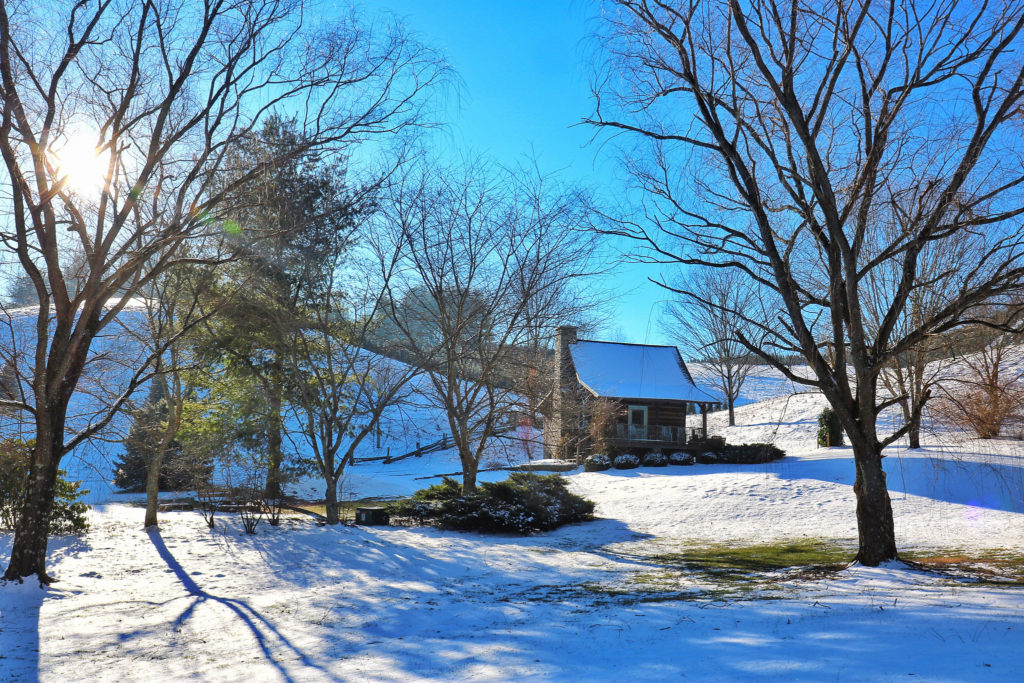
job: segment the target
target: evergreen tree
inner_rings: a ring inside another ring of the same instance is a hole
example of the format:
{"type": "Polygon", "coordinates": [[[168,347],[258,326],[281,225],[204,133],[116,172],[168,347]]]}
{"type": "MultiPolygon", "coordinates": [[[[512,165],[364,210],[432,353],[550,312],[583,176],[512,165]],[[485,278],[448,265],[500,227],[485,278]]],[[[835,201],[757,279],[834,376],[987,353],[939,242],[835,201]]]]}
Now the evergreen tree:
{"type": "MultiPolygon", "coordinates": [[[[164,434],[168,411],[163,382],[155,381],[150,384],[150,392],[146,402],[136,413],[128,437],[124,440],[125,452],[114,464],[114,484],[120,489],[130,492],[143,492],[146,488],[148,465],[157,457],[164,434]]],[[[212,474],[213,466],[208,460],[198,461],[184,453],[180,442],[176,439],[171,441],[164,452],[158,480],[158,491],[180,491],[194,489],[198,483],[207,481],[212,474]]]]}
{"type": "Polygon", "coordinates": [[[346,188],[343,166],[314,154],[292,120],[273,116],[240,154],[235,163],[243,170],[261,166],[267,158],[288,158],[289,162],[277,165],[243,186],[237,196],[233,223],[238,241],[245,246],[228,276],[246,282],[245,295],[221,304],[221,310],[211,325],[206,349],[212,365],[236,381],[247,382],[263,399],[249,404],[260,411],[248,415],[250,448],[265,449],[268,463],[266,495],[279,498],[283,459],[286,357],[297,326],[304,324],[306,309],[322,297],[336,255],[348,249],[354,236],[355,216],[361,211],[360,203],[346,188]]]}

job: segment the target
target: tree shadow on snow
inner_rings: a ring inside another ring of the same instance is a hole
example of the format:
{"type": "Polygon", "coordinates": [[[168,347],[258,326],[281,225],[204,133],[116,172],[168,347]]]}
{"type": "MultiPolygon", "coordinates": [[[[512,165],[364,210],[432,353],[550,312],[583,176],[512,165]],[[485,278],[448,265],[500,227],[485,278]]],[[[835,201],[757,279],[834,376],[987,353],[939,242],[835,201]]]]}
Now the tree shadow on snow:
{"type": "MultiPolygon", "coordinates": [[[[605,547],[620,540],[643,540],[650,537],[633,532],[616,520],[600,520],[530,537],[486,536],[421,528],[346,528],[292,531],[294,542],[266,543],[264,560],[278,581],[298,583],[309,597],[300,608],[317,626],[315,652],[340,667],[329,671],[334,678],[427,679],[663,680],[683,677],[740,679],[801,677],[815,681],[837,670],[856,678],[855,663],[881,649],[895,666],[881,662],[869,675],[880,678],[902,670],[939,677],[952,655],[982,666],[1008,643],[981,647],[975,634],[1003,634],[992,626],[1006,614],[992,618],[970,596],[960,595],[950,609],[936,610],[929,601],[905,595],[911,586],[878,587],[869,598],[860,598],[854,586],[835,593],[819,583],[797,590],[792,599],[726,601],[709,594],[690,599],[666,598],[628,581],[634,570],[665,570],[641,550],[605,547]],[[906,634],[923,629],[933,635],[919,646],[924,656],[909,656],[903,651],[906,634]],[[563,552],[586,554],[567,558],[563,552]]],[[[933,579],[920,574],[923,589],[931,592],[933,579]]],[[[832,578],[845,584],[845,573],[832,578]]]]}
{"type": "MultiPolygon", "coordinates": [[[[426,527],[320,527],[264,529],[255,537],[238,536],[236,541],[259,551],[265,566],[259,569],[281,585],[300,589],[292,614],[304,621],[283,628],[297,628],[320,641],[310,649],[320,660],[342,668],[329,670],[336,679],[352,674],[345,662],[354,661],[363,677],[396,680],[411,678],[462,679],[472,670],[484,677],[504,679],[515,674],[505,668],[533,665],[531,649],[521,652],[504,644],[494,634],[512,626],[535,605],[555,604],[581,595],[581,586],[604,575],[589,563],[600,560],[646,568],[638,559],[612,555],[603,548],[605,544],[651,538],[633,531],[617,520],[601,519],[531,536],[497,535],[444,531],[426,527]],[[567,558],[566,553],[586,553],[581,560],[567,558]]],[[[532,641],[551,628],[540,615],[535,622],[519,625],[532,641]]]]}
{"type": "MultiPolygon", "coordinates": [[[[40,677],[40,614],[45,602],[63,599],[76,592],[61,588],[59,581],[46,587],[40,586],[34,577],[27,577],[23,583],[0,581],[0,676],[3,680],[38,681],[40,677]]],[[[63,557],[87,553],[91,548],[85,537],[77,536],[58,536],[50,538],[48,544],[47,563],[50,568],[57,566],[63,557]]],[[[0,569],[5,569],[9,561],[13,540],[13,533],[0,534],[0,569]]]]}
{"type": "MultiPolygon", "coordinates": [[[[906,453],[900,451],[887,453],[882,463],[887,474],[887,486],[891,493],[903,493],[966,506],[1011,512],[1024,513],[1024,465],[1014,464],[1011,458],[977,459],[973,456],[963,457],[934,448],[936,455],[928,455],[930,448],[906,453]]],[[[814,479],[853,486],[855,479],[855,468],[851,452],[849,460],[825,459],[799,462],[798,466],[780,468],[774,473],[785,479],[814,479]]]]}
{"type": "MultiPolygon", "coordinates": [[[[39,621],[41,608],[52,589],[42,588],[31,578],[23,584],[0,581],[0,679],[15,681],[39,681],[40,655],[39,621]]],[[[5,556],[1,556],[5,565],[7,560],[5,556]]]]}
{"type": "Polygon", "coordinates": [[[1024,466],[1013,464],[1009,462],[989,462],[963,458],[922,456],[909,457],[898,455],[889,455],[884,461],[889,491],[905,493],[968,506],[1020,513],[1024,513],[1024,466]]]}
{"type": "Polygon", "coordinates": [[[168,548],[158,530],[149,530],[149,537],[159,555],[193,599],[189,605],[178,617],[175,622],[175,629],[180,630],[199,606],[207,602],[213,602],[227,607],[251,632],[267,662],[273,665],[284,680],[289,682],[294,680],[286,668],[275,656],[273,649],[285,649],[306,667],[319,669],[304,652],[300,650],[268,620],[243,600],[221,597],[212,594],[202,589],[177,561],[168,548]]]}

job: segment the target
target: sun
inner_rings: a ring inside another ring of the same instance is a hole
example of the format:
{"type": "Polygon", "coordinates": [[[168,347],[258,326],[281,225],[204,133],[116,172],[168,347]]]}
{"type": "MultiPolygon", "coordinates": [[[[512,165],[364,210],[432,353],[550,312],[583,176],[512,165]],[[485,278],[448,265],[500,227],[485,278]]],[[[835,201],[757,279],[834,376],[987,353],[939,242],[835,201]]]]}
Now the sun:
{"type": "Polygon", "coordinates": [[[55,180],[64,180],[66,187],[77,194],[84,196],[97,195],[103,187],[109,160],[109,154],[96,148],[97,136],[83,133],[69,135],[63,143],[51,147],[51,156],[55,169],[55,180]]]}

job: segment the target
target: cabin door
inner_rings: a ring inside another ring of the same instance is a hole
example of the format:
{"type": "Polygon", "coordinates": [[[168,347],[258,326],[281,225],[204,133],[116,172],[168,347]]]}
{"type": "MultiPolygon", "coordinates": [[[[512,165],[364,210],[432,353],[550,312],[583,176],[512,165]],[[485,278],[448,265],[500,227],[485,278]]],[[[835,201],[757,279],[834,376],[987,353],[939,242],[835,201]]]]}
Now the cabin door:
{"type": "Polygon", "coordinates": [[[628,418],[629,440],[647,440],[648,410],[647,406],[628,406],[628,418]]]}

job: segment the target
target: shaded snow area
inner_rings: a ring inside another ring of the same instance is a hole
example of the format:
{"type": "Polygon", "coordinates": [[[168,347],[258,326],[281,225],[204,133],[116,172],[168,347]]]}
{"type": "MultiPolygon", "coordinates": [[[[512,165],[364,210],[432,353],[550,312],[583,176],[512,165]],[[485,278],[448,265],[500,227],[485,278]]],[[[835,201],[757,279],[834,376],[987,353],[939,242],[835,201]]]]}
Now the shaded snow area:
{"type": "MultiPolygon", "coordinates": [[[[808,579],[779,578],[769,593],[717,593],[683,572],[668,576],[673,592],[649,592],[649,577],[666,577],[658,556],[697,544],[749,543],[805,537],[856,547],[851,461],[846,448],[808,450],[767,466],[695,466],[570,475],[572,489],[596,501],[599,520],[532,537],[490,536],[415,528],[317,527],[306,517],[287,518],[278,529],[263,525],[256,536],[243,535],[235,518],[223,515],[212,532],[195,512],[164,513],[159,534],[142,531],[142,509],[118,503],[92,510],[92,531],[82,539],[57,539],[51,543],[51,569],[60,581],[46,591],[27,584],[0,587],[0,680],[383,680],[895,680],[1012,680],[1018,676],[1024,641],[1024,589],[975,583],[898,566],[876,568],[853,567],[808,579]]],[[[903,550],[1024,551],[1024,520],[1020,491],[1006,475],[1020,470],[1020,455],[1003,454],[1005,472],[988,466],[997,455],[935,452],[889,459],[897,532],[903,550]],[[970,498],[1003,487],[1010,497],[970,498]]],[[[0,535],[0,559],[6,560],[12,539],[0,535]]]]}
{"type": "MultiPolygon", "coordinates": [[[[100,504],[89,513],[93,529],[84,537],[51,540],[49,568],[60,581],[46,590],[28,584],[0,586],[0,680],[406,681],[539,680],[546,681],[763,680],[767,681],[1020,680],[1024,635],[1024,589],[1019,585],[955,577],[898,563],[878,568],[840,565],[828,571],[774,573],[768,582],[738,584],[665,560],[701,548],[813,540],[854,553],[857,543],[852,452],[848,447],[817,448],[815,423],[825,401],[818,393],[791,394],[789,381],[762,371],[750,386],[750,403],[737,410],[738,427],[726,427],[724,412],[710,415],[710,429],[735,443],[767,440],[787,450],[787,458],[765,465],[700,465],[570,474],[570,488],[596,502],[597,520],[530,537],[494,536],[399,527],[318,527],[309,516],[286,517],[278,528],[261,525],[256,536],[244,535],[236,518],[222,514],[212,532],[195,512],[162,513],[160,532],[142,531],[143,509],[123,503],[100,504]]],[[[901,553],[988,558],[1024,555],[1024,443],[971,439],[928,424],[922,449],[889,448],[885,462],[901,553]]],[[[438,480],[422,478],[460,469],[450,449],[384,466],[378,461],[358,463],[348,474],[343,497],[402,495],[438,480]]],[[[443,425],[425,405],[416,432],[409,431],[404,447],[429,442],[443,425]]],[[[542,457],[519,444],[494,454],[491,464],[542,457]]],[[[0,562],[7,564],[12,538],[0,533],[0,562]]],[[[898,427],[898,414],[890,411],[882,419],[885,430],[898,427]]],[[[315,482],[306,482],[310,495],[322,496],[315,482]]]]}

